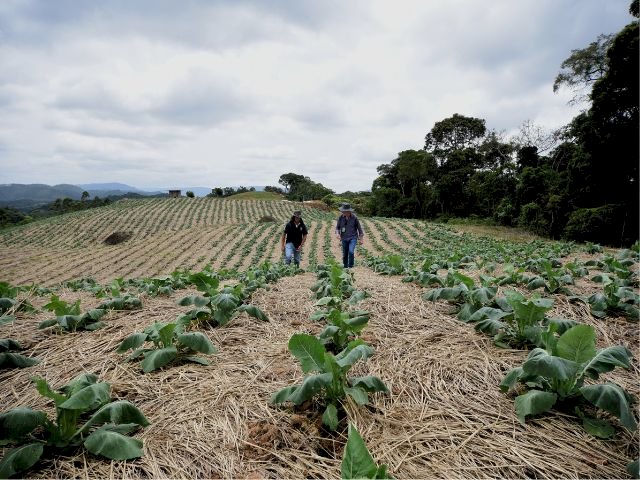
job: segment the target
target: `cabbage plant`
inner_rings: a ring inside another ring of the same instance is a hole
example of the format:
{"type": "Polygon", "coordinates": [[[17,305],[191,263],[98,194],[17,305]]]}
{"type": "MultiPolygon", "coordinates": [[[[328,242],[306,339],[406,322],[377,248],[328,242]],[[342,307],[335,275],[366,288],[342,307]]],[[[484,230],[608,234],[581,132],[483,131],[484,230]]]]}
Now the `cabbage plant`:
{"type": "Polygon", "coordinates": [[[39,359],[27,357],[15,352],[23,350],[22,349],[21,345],[16,341],[9,339],[0,339],[0,369],[5,368],[24,368],[37,364],[41,361],[39,359]]]}
{"type": "Polygon", "coordinates": [[[625,346],[614,346],[597,350],[595,329],[589,325],[580,324],[572,327],[557,338],[550,335],[545,338],[545,348],[537,348],[531,351],[522,366],[514,368],[507,373],[500,386],[503,391],[507,391],[518,384],[522,384],[529,391],[515,398],[515,408],[519,421],[524,424],[527,416],[540,414],[556,407],[575,412],[582,418],[584,428],[592,435],[603,438],[609,438],[615,433],[612,425],[606,420],[589,416],[584,413],[585,406],[592,406],[603,410],[618,418],[623,426],[632,431],[638,426],[629,405],[633,398],[623,389],[614,383],[596,384],[584,384],[586,379],[598,380],[600,375],[617,367],[629,369],[631,353],[625,346]]]}
{"type": "Polygon", "coordinates": [[[145,374],[179,360],[188,361],[206,365],[211,364],[207,359],[195,355],[196,353],[211,354],[218,352],[210,340],[203,333],[197,332],[184,333],[184,322],[155,323],[140,333],[135,333],[125,338],[117,349],[117,353],[123,354],[130,350],[134,351],[127,357],[126,361],[142,358],[141,366],[145,374]],[[153,345],[146,348],[140,348],[147,342],[153,345]]]}
{"type": "Polygon", "coordinates": [[[290,401],[297,406],[319,394],[323,399],[326,405],[321,421],[332,430],[336,429],[339,423],[338,414],[338,406],[349,396],[359,405],[367,405],[369,400],[368,393],[377,392],[388,392],[387,386],[376,376],[348,377],[348,373],[352,366],[359,360],[365,360],[373,354],[374,350],[361,340],[354,341],[345,349],[335,356],[326,350],[324,346],[318,338],[307,334],[294,334],[288,342],[289,351],[300,361],[303,372],[307,375],[301,384],[287,387],[273,394],[270,403],[280,404],[290,401]]]}
{"type": "Polygon", "coordinates": [[[6,452],[0,463],[0,478],[8,478],[26,471],[36,464],[42,456],[56,454],[67,454],[71,448],[82,446],[92,453],[116,460],[126,460],[143,456],[142,441],[126,436],[141,426],[148,426],[149,422],[140,410],[128,401],[122,400],[112,402],[110,396],[110,384],[103,382],[97,382],[97,376],[90,374],[82,374],[58,390],[53,390],[43,378],[33,378],[39,394],[54,401],[56,414],[55,420],[50,420],[44,411],[39,411],[26,407],[19,407],[0,414],[0,445],[13,445],[14,447],[6,452]]]}

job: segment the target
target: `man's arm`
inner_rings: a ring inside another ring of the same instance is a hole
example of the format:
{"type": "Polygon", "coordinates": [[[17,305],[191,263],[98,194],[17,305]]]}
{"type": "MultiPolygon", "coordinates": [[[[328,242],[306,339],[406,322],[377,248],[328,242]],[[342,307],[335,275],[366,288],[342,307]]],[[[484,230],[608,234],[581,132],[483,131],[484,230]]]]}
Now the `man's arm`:
{"type": "Polygon", "coordinates": [[[338,239],[340,239],[340,221],[342,217],[339,217],[337,221],[335,232],[335,234],[338,239]]]}
{"type": "Polygon", "coordinates": [[[305,243],[306,242],[307,234],[304,234],[302,238],[302,240],[300,246],[299,245],[298,250],[300,250],[305,243]]]}
{"type": "Polygon", "coordinates": [[[286,237],[286,233],[285,231],[282,235],[281,242],[281,247],[284,252],[285,249],[285,243],[286,237]]]}

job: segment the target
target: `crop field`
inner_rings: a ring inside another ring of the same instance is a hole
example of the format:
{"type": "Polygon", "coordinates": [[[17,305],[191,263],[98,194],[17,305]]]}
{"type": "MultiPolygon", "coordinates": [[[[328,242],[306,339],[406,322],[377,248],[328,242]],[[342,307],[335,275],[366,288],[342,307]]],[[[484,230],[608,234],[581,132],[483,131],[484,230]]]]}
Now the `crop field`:
{"type": "Polygon", "coordinates": [[[367,237],[357,253],[355,269],[345,270],[333,263],[341,254],[332,232],[337,214],[286,201],[187,199],[126,200],[107,207],[61,216],[0,232],[0,479],[10,475],[38,478],[388,478],[631,478],[638,468],[638,400],[640,393],[638,247],[618,250],[504,234],[499,237],[414,220],[360,218],[367,237]],[[300,270],[281,264],[280,237],[284,224],[295,209],[302,209],[309,232],[300,270]],[[118,232],[121,242],[110,246],[104,241],[118,232]]]}

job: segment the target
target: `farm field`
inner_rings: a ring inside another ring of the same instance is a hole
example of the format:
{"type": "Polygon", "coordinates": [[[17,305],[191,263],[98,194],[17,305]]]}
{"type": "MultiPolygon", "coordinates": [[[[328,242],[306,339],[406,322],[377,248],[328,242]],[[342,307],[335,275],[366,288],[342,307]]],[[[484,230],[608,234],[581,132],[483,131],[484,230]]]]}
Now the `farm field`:
{"type": "Polygon", "coordinates": [[[255,200],[181,199],[123,201],[109,207],[67,215],[0,233],[0,280],[13,286],[38,285],[15,292],[15,302],[0,318],[0,337],[20,342],[24,354],[41,362],[25,369],[0,369],[0,413],[19,406],[40,409],[54,417],[53,401],[40,395],[29,378],[39,376],[56,388],[87,372],[110,384],[112,398],[132,402],[150,422],[132,435],[144,442],[144,456],[128,461],[109,460],[77,447],[42,459],[27,475],[34,478],[177,477],[224,478],[339,478],[348,423],[356,425],[377,464],[386,464],[395,478],[626,478],[628,464],[638,457],[637,401],[617,403],[616,412],[580,405],[581,411],[553,408],[519,419],[513,404],[532,386],[513,383],[506,393],[499,388],[509,370],[523,365],[541,340],[550,352],[554,341],[568,346],[568,338],[549,328],[550,323],[569,332],[592,332],[597,350],[618,346],[615,365],[600,359],[597,378],[587,377],[584,385],[614,383],[636,398],[640,395],[637,249],[603,252],[597,247],[529,239],[511,242],[408,219],[360,218],[367,235],[351,273],[317,267],[341,255],[332,233],[336,215],[296,204],[255,200]],[[364,328],[351,332],[373,349],[354,363],[350,375],[379,377],[389,392],[369,393],[367,403],[354,393],[340,403],[339,425],[333,430],[325,421],[321,396],[299,404],[272,402],[275,393],[309,376],[290,350],[291,340],[302,333],[326,339],[331,309],[367,316],[364,328]],[[127,362],[117,350],[122,341],[156,322],[171,323],[203,306],[194,297],[214,298],[205,308],[220,312],[225,286],[247,286],[247,294],[233,293],[269,318],[261,322],[256,311],[244,307],[215,321],[191,315],[188,331],[204,335],[218,352],[204,355],[211,365],[178,360],[144,374],[138,361],[127,362]],[[143,307],[127,310],[106,307],[102,329],[65,332],[59,327],[38,328],[39,324],[58,316],[47,308],[54,294],[69,304],[79,300],[82,313],[100,306],[110,297],[134,296],[143,307]],[[280,233],[291,212],[301,207],[309,232],[300,274],[280,267],[280,233]],[[579,416],[586,414],[610,421],[613,431],[606,439],[588,434],[579,416]],[[507,321],[522,309],[541,319],[517,334],[507,321]],[[131,238],[114,246],[103,242],[113,232],[128,232],[131,238]],[[335,283],[324,292],[319,285],[325,277],[335,283]],[[627,368],[620,368],[625,362],[624,348],[632,355],[627,368]],[[97,282],[69,282],[85,277],[97,282]],[[504,295],[513,309],[498,301],[504,295]],[[259,222],[268,215],[276,222],[259,222]],[[27,300],[34,309],[21,308],[27,300]]]}

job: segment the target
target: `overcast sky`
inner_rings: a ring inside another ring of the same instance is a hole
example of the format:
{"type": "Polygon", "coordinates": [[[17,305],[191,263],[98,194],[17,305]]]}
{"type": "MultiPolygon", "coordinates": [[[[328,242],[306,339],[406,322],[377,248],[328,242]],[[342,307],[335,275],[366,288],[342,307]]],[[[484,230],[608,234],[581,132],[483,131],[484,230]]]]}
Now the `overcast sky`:
{"type": "Polygon", "coordinates": [[[573,49],[585,47],[601,33],[615,33],[632,20],[628,12],[629,0],[220,0],[0,0],[0,183],[66,183],[121,182],[140,187],[276,185],[280,174],[291,172],[305,175],[337,191],[370,189],[379,164],[391,162],[401,150],[422,148],[425,135],[435,123],[456,113],[487,119],[487,128],[514,133],[526,119],[551,129],[567,123],[579,110],[566,104],[571,92],[552,93],[552,85],[561,63],[573,49]]]}

